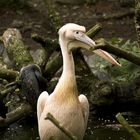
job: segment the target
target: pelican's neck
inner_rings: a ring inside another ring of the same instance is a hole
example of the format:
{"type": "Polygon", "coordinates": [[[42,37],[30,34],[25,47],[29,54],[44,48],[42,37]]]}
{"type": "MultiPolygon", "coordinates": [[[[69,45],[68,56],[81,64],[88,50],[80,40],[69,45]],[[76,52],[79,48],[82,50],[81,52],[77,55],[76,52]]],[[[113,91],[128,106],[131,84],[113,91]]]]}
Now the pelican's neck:
{"type": "Polygon", "coordinates": [[[68,46],[68,41],[66,41],[66,39],[60,36],[59,39],[59,41],[60,45],[63,58],[63,71],[58,83],[55,89],[56,90],[60,90],[60,87],[62,91],[63,90],[76,91],[77,93],[77,88],[75,74],[75,69],[73,57],[72,52],[68,50],[67,44],[68,46]]]}
{"type": "Polygon", "coordinates": [[[59,40],[61,49],[63,60],[63,70],[61,78],[62,77],[64,76],[65,77],[70,77],[75,79],[75,69],[73,57],[72,52],[68,50],[68,41],[65,41],[62,37],[61,39],[61,36],[59,40]]]}

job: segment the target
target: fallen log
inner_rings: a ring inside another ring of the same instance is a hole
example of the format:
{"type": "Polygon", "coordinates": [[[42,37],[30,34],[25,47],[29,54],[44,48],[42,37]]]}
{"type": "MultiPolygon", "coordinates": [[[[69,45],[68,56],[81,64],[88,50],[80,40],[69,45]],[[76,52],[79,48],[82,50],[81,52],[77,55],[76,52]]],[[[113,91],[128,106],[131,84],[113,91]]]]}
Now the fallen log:
{"type": "Polygon", "coordinates": [[[19,120],[24,117],[25,117],[31,113],[32,111],[31,106],[27,104],[21,104],[21,106],[20,106],[14,110],[10,112],[7,114],[5,120],[4,118],[0,118],[0,127],[3,128],[1,127],[6,127],[11,124],[19,120]]]}
{"type": "Polygon", "coordinates": [[[11,80],[15,80],[18,75],[19,77],[19,72],[17,71],[15,71],[11,69],[6,69],[2,68],[1,70],[0,68],[0,77],[3,79],[11,80]]]}

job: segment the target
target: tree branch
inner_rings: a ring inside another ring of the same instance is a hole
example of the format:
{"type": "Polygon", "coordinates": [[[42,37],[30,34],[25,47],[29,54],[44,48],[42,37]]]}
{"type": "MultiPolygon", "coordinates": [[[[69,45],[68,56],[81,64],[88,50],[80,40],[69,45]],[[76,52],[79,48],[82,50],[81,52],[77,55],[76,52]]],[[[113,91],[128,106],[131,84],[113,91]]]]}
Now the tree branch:
{"type": "Polygon", "coordinates": [[[26,104],[21,104],[21,106],[20,106],[16,109],[10,112],[6,115],[6,119],[2,118],[0,118],[0,127],[6,127],[11,124],[24,117],[28,115],[29,115],[29,114],[32,110],[30,105],[26,104]]]}
{"type": "Polygon", "coordinates": [[[17,87],[16,84],[15,86],[9,87],[9,88],[2,91],[0,93],[2,96],[6,96],[9,92],[14,92],[17,87]]]}
{"type": "Polygon", "coordinates": [[[10,80],[12,80],[10,79],[15,80],[18,75],[19,77],[19,72],[17,71],[12,70],[8,69],[0,69],[0,77],[4,79],[10,80]]]}
{"type": "Polygon", "coordinates": [[[118,113],[116,116],[116,117],[120,124],[122,124],[127,131],[137,140],[140,140],[140,136],[128,123],[121,114],[122,113],[118,113]]]}
{"type": "Polygon", "coordinates": [[[86,32],[86,35],[90,37],[91,38],[92,38],[102,29],[102,25],[99,23],[97,24],[91,28],[86,32]]]}
{"type": "MultiPolygon", "coordinates": [[[[114,46],[105,40],[105,39],[102,38],[96,41],[97,45],[93,48],[93,51],[97,49],[101,49],[113,54],[117,56],[125,59],[135,64],[140,66],[140,57],[138,56],[137,56],[129,51],[126,51],[120,48],[114,46]]],[[[91,47],[90,49],[92,49],[91,47]]]]}
{"type": "Polygon", "coordinates": [[[61,125],[59,121],[58,123],[58,119],[57,121],[56,118],[50,113],[48,113],[45,119],[46,121],[48,119],[49,120],[56,126],[65,134],[72,140],[77,140],[77,138],[69,131],[65,128],[63,128],[65,127],[61,125]]]}

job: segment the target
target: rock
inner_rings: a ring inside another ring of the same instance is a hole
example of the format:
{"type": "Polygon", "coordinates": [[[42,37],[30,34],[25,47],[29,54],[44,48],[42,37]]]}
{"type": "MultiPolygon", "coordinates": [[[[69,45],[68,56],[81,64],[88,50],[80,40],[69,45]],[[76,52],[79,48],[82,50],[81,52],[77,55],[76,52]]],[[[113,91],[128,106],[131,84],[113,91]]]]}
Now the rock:
{"type": "Polygon", "coordinates": [[[27,65],[33,63],[33,60],[29,52],[25,46],[24,45],[23,40],[22,42],[22,37],[19,31],[15,28],[10,28],[6,30],[2,36],[2,41],[3,39],[4,45],[5,47],[9,58],[14,65],[14,67],[16,70],[20,70],[22,67],[27,65]]]}
{"type": "Polygon", "coordinates": [[[34,50],[32,46],[32,50],[31,48],[30,53],[35,63],[42,68],[45,64],[46,62],[46,53],[44,48],[40,46],[41,47],[38,47],[35,49],[34,50]]]}

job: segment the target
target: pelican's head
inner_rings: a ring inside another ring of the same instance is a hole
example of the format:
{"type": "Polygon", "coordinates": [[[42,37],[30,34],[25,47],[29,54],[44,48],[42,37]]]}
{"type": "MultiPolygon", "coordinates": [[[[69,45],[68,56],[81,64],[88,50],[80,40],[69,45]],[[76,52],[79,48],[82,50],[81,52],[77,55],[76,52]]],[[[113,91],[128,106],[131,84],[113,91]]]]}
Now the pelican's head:
{"type": "MultiPolygon", "coordinates": [[[[89,50],[90,50],[92,46],[93,47],[95,46],[95,42],[91,39],[85,34],[86,32],[86,30],[84,26],[81,26],[73,23],[70,23],[66,24],[60,28],[58,32],[59,36],[59,40],[60,42],[64,42],[68,45],[64,46],[69,48],[67,49],[70,51],[74,48],[79,48],[79,47],[89,50]]],[[[93,52],[95,53],[102,57],[113,64],[121,66],[120,65],[108,52],[107,54],[107,52],[100,49],[96,50],[93,52]]]]}
{"type": "MultiPolygon", "coordinates": [[[[86,32],[86,28],[83,26],[78,25],[73,23],[69,23],[60,28],[58,32],[59,36],[64,38],[68,43],[77,40],[85,44],[90,46],[94,46],[95,44],[96,43],[85,34],[86,32]]],[[[82,46],[76,45],[75,44],[74,48],[77,47],[82,47],[83,45],[82,46]]]]}

